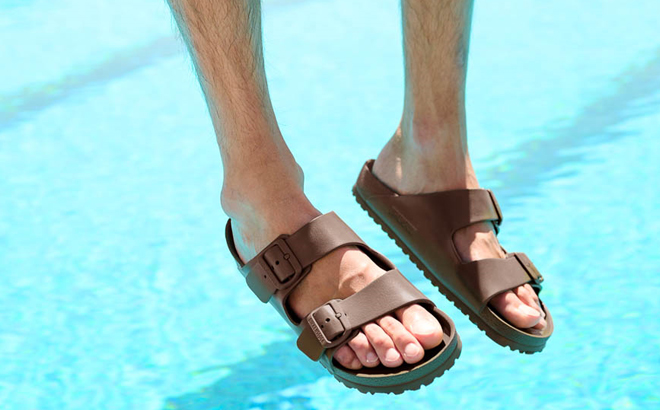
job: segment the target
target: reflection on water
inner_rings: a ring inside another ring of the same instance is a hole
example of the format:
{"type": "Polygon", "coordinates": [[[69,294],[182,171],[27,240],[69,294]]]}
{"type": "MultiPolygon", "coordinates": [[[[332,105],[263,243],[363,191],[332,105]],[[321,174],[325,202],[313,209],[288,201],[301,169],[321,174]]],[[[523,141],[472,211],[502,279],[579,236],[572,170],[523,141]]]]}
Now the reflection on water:
{"type": "Polygon", "coordinates": [[[612,89],[605,97],[589,103],[581,109],[575,117],[558,126],[549,125],[537,132],[541,138],[523,142],[513,150],[493,154],[487,162],[494,163],[479,172],[483,186],[494,187],[499,201],[505,202],[511,199],[535,194],[540,183],[557,177],[570,175],[573,171],[564,168],[557,174],[558,169],[569,164],[584,164],[586,148],[618,139],[628,134],[616,126],[635,117],[640,117],[660,110],[660,48],[650,60],[641,67],[634,67],[623,73],[613,80],[612,89]]]}
{"type": "Polygon", "coordinates": [[[166,399],[164,409],[173,410],[248,409],[256,404],[252,401],[255,397],[260,396],[258,407],[262,409],[279,408],[277,404],[281,399],[296,409],[314,408],[309,405],[309,399],[301,396],[289,395],[285,398],[273,393],[279,392],[293,386],[311,383],[321,377],[330,375],[321,365],[310,362],[308,358],[296,350],[294,339],[271,344],[265,347],[263,354],[249,360],[222,367],[230,369],[230,374],[197,391],[166,399]]]}
{"type": "Polygon", "coordinates": [[[61,101],[90,86],[98,86],[165,59],[182,53],[183,46],[173,36],[156,39],[142,46],[136,47],[108,57],[98,65],[87,67],[79,72],[69,74],[53,82],[26,88],[9,95],[0,95],[0,132],[20,122],[29,120],[36,112],[61,101]]]}

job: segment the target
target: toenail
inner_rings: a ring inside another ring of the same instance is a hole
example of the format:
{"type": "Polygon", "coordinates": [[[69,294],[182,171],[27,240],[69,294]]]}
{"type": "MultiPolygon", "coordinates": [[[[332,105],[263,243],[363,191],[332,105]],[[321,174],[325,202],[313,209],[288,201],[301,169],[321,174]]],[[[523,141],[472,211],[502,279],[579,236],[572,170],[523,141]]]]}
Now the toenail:
{"type": "Polygon", "coordinates": [[[405,348],[403,353],[405,357],[409,358],[413,358],[417,356],[418,355],[420,350],[418,346],[417,345],[413,343],[409,343],[405,348]]]}
{"type": "Polygon", "coordinates": [[[400,359],[400,355],[398,351],[397,350],[393,348],[389,348],[386,352],[385,356],[385,360],[388,362],[395,362],[399,360],[400,359]]]}
{"type": "Polygon", "coordinates": [[[411,324],[411,329],[415,334],[420,335],[428,335],[436,332],[437,328],[436,324],[426,319],[417,319],[411,324]]]}
{"type": "Polygon", "coordinates": [[[369,363],[373,363],[377,361],[378,359],[377,355],[376,354],[372,352],[368,352],[366,356],[366,362],[369,363]]]}
{"type": "Polygon", "coordinates": [[[540,312],[537,310],[527,305],[523,304],[518,307],[519,312],[525,315],[532,316],[540,316],[540,312]]]}

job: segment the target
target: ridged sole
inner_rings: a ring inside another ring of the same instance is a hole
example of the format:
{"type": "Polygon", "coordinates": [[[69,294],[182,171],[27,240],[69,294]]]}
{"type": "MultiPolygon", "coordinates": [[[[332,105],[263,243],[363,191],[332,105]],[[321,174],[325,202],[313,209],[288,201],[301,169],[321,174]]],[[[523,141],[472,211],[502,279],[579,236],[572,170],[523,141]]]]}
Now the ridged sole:
{"type": "Polygon", "coordinates": [[[388,386],[371,386],[359,384],[343,379],[335,375],[334,378],[347,387],[355,389],[365,394],[393,394],[398,395],[408,391],[412,391],[419,390],[423,385],[425,386],[430,384],[437,378],[441,377],[448,370],[453,367],[455,362],[460,356],[462,349],[462,343],[457,333],[456,335],[457,343],[452,353],[438,372],[427,374],[416,380],[398,385],[388,386]]]}
{"type": "Polygon", "coordinates": [[[503,347],[507,347],[513,351],[517,351],[526,354],[534,354],[542,351],[545,345],[531,346],[523,345],[504,337],[495,331],[450,291],[446,288],[398,237],[394,233],[370,207],[362,198],[357,191],[357,187],[353,186],[352,192],[357,202],[367,213],[396,244],[401,249],[432,284],[482,331],[492,340],[503,347]]]}

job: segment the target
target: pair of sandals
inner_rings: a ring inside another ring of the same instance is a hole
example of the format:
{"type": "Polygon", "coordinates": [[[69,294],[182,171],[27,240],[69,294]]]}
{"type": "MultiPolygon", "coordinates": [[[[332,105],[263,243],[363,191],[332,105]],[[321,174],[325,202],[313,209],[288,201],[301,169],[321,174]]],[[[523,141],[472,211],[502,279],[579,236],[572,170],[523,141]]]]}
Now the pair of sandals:
{"type": "MultiPolygon", "coordinates": [[[[339,381],[364,393],[401,393],[427,384],[453,366],[461,351],[461,341],[452,320],[407,280],[387,258],[370,247],[334,213],[330,212],[314,219],[292,234],[282,234],[245,264],[238,255],[233,239],[231,220],[227,222],[225,234],[230,251],[250,288],[263,303],[270,302],[298,335],[297,347],[311,359],[319,362],[339,381]],[[444,332],[442,342],[434,348],[426,350],[423,359],[417,363],[388,368],[381,364],[373,368],[347,369],[333,359],[334,353],[354,337],[364,325],[410,304],[419,304],[436,317],[444,332]],[[336,249],[344,246],[356,246],[387,272],[360,291],[345,299],[330,300],[301,319],[288,308],[287,297],[311,270],[314,262],[336,249]]],[[[528,283],[539,294],[543,277],[524,253],[506,253],[506,257],[463,262],[454,245],[453,236],[456,231],[469,225],[484,221],[492,221],[497,233],[502,220],[502,213],[492,192],[484,189],[464,189],[422,194],[400,195],[380,181],[372,172],[373,159],[365,163],[353,188],[356,200],[409,257],[433,284],[496,343],[524,353],[541,352],[553,330],[552,318],[541,302],[546,315],[547,326],[541,330],[516,328],[490,307],[489,302],[494,296],[528,283]]]]}

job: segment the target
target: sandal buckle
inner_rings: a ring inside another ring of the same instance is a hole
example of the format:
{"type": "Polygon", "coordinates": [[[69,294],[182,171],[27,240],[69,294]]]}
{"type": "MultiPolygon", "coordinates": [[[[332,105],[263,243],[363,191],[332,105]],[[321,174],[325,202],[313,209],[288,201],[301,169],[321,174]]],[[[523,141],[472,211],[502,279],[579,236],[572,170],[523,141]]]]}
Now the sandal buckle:
{"type": "Polygon", "coordinates": [[[536,285],[540,285],[544,278],[535,266],[527,256],[523,253],[514,253],[514,256],[532,279],[532,280],[536,285]]]}
{"type": "Polygon", "coordinates": [[[491,190],[487,190],[489,194],[495,211],[498,217],[497,222],[493,225],[495,225],[496,233],[499,233],[499,228],[503,220],[503,215],[501,209],[497,200],[494,194],[491,190]]]}
{"type": "Polygon", "coordinates": [[[350,326],[346,315],[338,305],[339,299],[335,299],[330,301],[323,305],[317,308],[310,314],[306,317],[307,322],[320,344],[325,348],[333,347],[338,345],[344,341],[349,335],[350,326]]]}
{"type": "Polygon", "coordinates": [[[284,237],[279,237],[261,254],[261,264],[264,269],[269,275],[272,282],[276,289],[280,290],[287,287],[294,282],[293,279],[299,276],[303,269],[301,264],[284,239],[284,237]]]}

